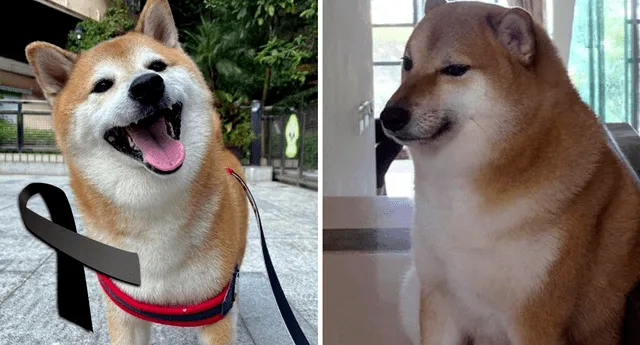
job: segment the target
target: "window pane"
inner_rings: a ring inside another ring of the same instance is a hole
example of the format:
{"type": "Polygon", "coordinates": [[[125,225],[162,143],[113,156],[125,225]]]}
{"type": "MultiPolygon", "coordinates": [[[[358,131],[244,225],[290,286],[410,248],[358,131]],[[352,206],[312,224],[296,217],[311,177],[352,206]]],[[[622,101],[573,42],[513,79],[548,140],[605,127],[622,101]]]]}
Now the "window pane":
{"type": "Polygon", "coordinates": [[[583,100],[588,103],[595,113],[606,122],[632,122],[631,111],[630,83],[631,79],[630,68],[626,59],[630,57],[630,43],[628,39],[630,26],[625,24],[625,1],[577,0],[575,6],[571,46],[569,61],[569,73],[583,100]]]}
{"type": "Polygon", "coordinates": [[[401,78],[401,65],[396,66],[374,66],[374,106],[375,116],[377,119],[389,99],[397,89],[399,87],[401,78]]]}
{"type": "MultiPolygon", "coordinates": [[[[414,22],[413,13],[414,15],[413,0],[371,0],[372,24],[406,24],[414,22]]],[[[341,0],[345,2],[349,0],[341,0]]]]}
{"type": "Polygon", "coordinates": [[[373,61],[400,61],[404,53],[406,43],[414,27],[379,27],[377,28],[373,28],[372,32],[373,36],[373,61]]]}
{"type": "Polygon", "coordinates": [[[604,69],[601,83],[604,84],[604,107],[605,111],[603,115],[607,122],[624,122],[628,121],[625,106],[625,69],[626,65],[625,56],[625,5],[624,1],[602,1],[602,24],[603,29],[601,46],[602,50],[604,69]]]}

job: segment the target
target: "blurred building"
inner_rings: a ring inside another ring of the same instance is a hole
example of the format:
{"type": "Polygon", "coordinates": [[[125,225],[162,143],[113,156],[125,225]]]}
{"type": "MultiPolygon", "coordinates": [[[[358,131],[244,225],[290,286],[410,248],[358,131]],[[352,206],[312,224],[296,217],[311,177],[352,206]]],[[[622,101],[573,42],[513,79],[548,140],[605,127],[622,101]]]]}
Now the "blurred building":
{"type": "MultiPolygon", "coordinates": [[[[0,45],[0,98],[9,99],[43,99],[42,93],[35,80],[33,72],[27,62],[25,55],[25,47],[32,41],[45,41],[62,47],[66,46],[69,33],[75,30],[78,23],[83,20],[88,19],[101,20],[105,14],[109,0],[4,0],[0,6],[0,11],[7,20],[0,20],[0,32],[4,33],[0,45]]],[[[134,11],[139,11],[143,4],[144,0],[125,0],[126,4],[134,11]]]]}

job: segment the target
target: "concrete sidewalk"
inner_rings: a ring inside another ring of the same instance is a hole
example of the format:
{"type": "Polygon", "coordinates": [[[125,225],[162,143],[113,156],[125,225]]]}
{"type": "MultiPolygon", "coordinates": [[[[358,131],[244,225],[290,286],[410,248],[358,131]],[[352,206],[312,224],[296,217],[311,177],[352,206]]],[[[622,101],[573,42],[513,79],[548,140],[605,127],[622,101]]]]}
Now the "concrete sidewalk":
{"type": "MultiPolygon", "coordinates": [[[[71,194],[67,176],[53,176],[0,175],[0,344],[44,344],[49,345],[84,344],[88,345],[109,344],[105,321],[105,308],[102,293],[93,271],[85,269],[91,305],[94,333],[90,333],[58,317],[56,302],[56,258],[53,250],[34,237],[24,228],[17,209],[18,192],[29,183],[38,182],[53,184],[65,190],[72,204],[79,232],[86,235],[83,224],[71,194]]],[[[263,182],[250,185],[259,207],[274,265],[287,296],[310,342],[317,345],[318,304],[317,243],[317,192],[272,182],[263,182]]],[[[247,250],[240,277],[240,314],[237,344],[264,345],[292,345],[272,294],[262,258],[259,235],[253,217],[251,217],[247,250]]],[[[195,330],[167,326],[153,325],[151,344],[198,344],[195,330]]],[[[49,215],[40,199],[30,202],[29,207],[44,216],[49,215]]]]}

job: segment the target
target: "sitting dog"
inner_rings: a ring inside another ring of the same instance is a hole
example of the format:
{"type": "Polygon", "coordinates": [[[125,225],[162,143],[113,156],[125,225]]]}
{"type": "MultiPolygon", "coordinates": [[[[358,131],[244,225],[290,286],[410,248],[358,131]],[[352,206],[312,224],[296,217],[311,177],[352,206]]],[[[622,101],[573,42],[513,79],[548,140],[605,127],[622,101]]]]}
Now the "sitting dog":
{"type": "Polygon", "coordinates": [[[415,168],[415,212],[412,233],[412,265],[405,280],[401,300],[401,316],[406,331],[414,344],[431,345],[619,345],[627,294],[640,279],[640,192],[632,173],[610,145],[602,124],[578,95],[546,31],[523,9],[476,2],[448,2],[427,1],[426,14],[407,42],[401,84],[380,116],[386,133],[410,149],[415,168]]]}

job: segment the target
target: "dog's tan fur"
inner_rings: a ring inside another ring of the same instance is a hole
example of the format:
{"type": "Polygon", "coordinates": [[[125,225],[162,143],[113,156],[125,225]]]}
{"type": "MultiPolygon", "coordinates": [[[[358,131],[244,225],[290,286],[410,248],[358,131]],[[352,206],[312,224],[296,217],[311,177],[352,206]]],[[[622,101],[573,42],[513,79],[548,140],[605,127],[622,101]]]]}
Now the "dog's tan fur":
{"type": "MultiPolygon", "coordinates": [[[[178,65],[188,69],[193,81],[203,90],[209,89],[196,65],[182,50],[177,42],[177,31],[170,30],[174,25],[167,0],[148,0],[135,30],[123,36],[102,43],[90,50],[76,55],[44,42],[35,42],[27,46],[26,53],[38,81],[53,106],[53,118],[57,142],[68,165],[72,189],[91,237],[98,238],[108,244],[136,252],[141,248],[131,247],[131,243],[145,242],[146,233],[130,229],[137,215],[124,209],[99,190],[85,175],[78,163],[76,155],[68,141],[70,131],[73,125],[75,108],[86,100],[93,86],[87,76],[92,75],[94,66],[107,57],[117,61],[126,61],[134,48],[144,46],[160,54],[169,66],[178,65]],[[168,46],[162,42],[175,42],[168,46]]],[[[171,231],[182,232],[198,229],[207,234],[193,245],[181,264],[184,270],[201,265],[215,266],[224,278],[203,282],[207,293],[199,295],[200,300],[181,296],[180,287],[176,287],[174,296],[159,300],[144,295],[137,298],[153,303],[181,304],[196,303],[220,293],[231,277],[236,264],[241,265],[245,250],[248,215],[246,199],[242,187],[234,178],[226,173],[225,168],[230,167],[242,175],[242,168],[239,161],[223,147],[219,117],[213,108],[212,96],[207,91],[209,107],[201,109],[203,117],[210,116],[211,132],[207,140],[199,168],[186,194],[174,201],[180,209],[184,225],[171,231]],[[201,224],[204,214],[212,215],[210,224],[201,224]],[[215,251],[217,260],[212,261],[210,253],[215,251]]],[[[145,341],[148,336],[148,326],[143,326],[141,331],[135,326],[145,322],[127,315],[105,297],[108,304],[108,327],[112,344],[128,345],[145,341]],[[140,337],[139,331],[147,334],[140,337]]],[[[235,320],[230,316],[210,326],[201,327],[200,337],[207,344],[231,345],[235,338],[235,320]]],[[[146,267],[142,264],[141,270],[144,279],[146,267]]],[[[128,287],[130,293],[136,293],[136,288],[128,287]]],[[[126,67],[132,70],[136,67],[131,65],[126,67]]],[[[184,233],[185,238],[189,239],[190,234],[184,233]]]]}
{"type": "MultiPolygon", "coordinates": [[[[405,106],[415,118],[422,108],[438,109],[451,103],[450,97],[466,97],[462,90],[472,90],[475,85],[485,85],[478,93],[478,110],[450,136],[435,142],[408,143],[416,163],[416,205],[419,213],[422,184],[438,183],[438,168],[420,169],[419,164],[433,164],[441,152],[463,152],[463,148],[451,148],[472,135],[485,136],[486,148],[471,152],[459,166],[469,174],[464,177],[478,202],[468,213],[483,219],[512,216],[505,229],[494,229],[487,241],[487,248],[504,248],[515,243],[531,243],[543,237],[549,240],[549,263],[540,276],[533,272],[522,299],[510,299],[514,293],[510,275],[498,273],[478,272],[473,281],[492,287],[487,290],[473,290],[505,328],[506,342],[484,340],[483,344],[542,345],[615,345],[619,343],[626,295],[640,278],[640,192],[629,170],[608,144],[604,131],[596,116],[582,101],[571,83],[566,70],[545,30],[521,9],[508,9],[495,5],[464,2],[447,4],[429,3],[426,16],[413,33],[407,45],[407,54],[413,61],[413,70],[403,72],[403,83],[389,102],[405,106]],[[437,71],[449,62],[471,65],[469,74],[459,78],[441,77],[437,71]],[[480,77],[486,83],[477,84],[480,77]]],[[[424,223],[417,222],[414,229],[414,258],[422,290],[420,320],[422,345],[461,345],[466,337],[474,337],[474,331],[456,329],[448,342],[444,341],[448,309],[430,310],[431,303],[438,304],[440,293],[445,296],[449,306],[458,304],[462,297],[453,292],[450,278],[430,279],[433,268],[422,266],[425,251],[434,250],[440,243],[427,243],[422,234],[424,223]],[[437,298],[433,298],[432,291],[439,291],[437,298]]],[[[455,250],[480,253],[484,245],[459,241],[455,250]]],[[[440,228],[433,231],[450,232],[464,230],[455,228],[440,228]]],[[[534,262],[522,262],[521,269],[525,273],[534,262]]],[[[447,254],[434,254],[447,266],[447,254]]],[[[477,229],[467,229],[469,234],[485,230],[481,224],[477,229]]],[[[478,258],[487,258],[494,254],[487,252],[478,258]]],[[[525,257],[535,254],[521,253],[525,257]]]]}

